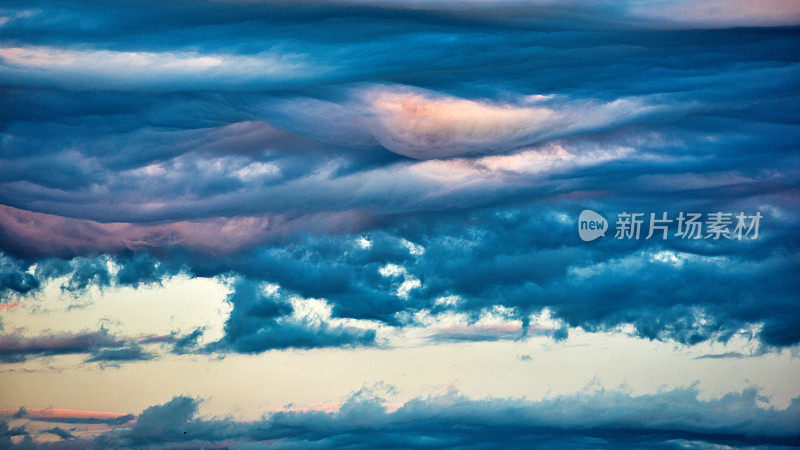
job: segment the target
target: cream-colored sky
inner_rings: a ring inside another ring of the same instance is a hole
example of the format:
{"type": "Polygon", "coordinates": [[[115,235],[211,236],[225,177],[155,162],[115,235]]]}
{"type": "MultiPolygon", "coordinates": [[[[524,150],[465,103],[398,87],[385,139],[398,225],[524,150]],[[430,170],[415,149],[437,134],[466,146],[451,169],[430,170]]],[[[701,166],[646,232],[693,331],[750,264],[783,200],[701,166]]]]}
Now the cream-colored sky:
{"type": "MultiPolygon", "coordinates": [[[[754,345],[738,340],[724,344],[703,344],[692,347],[633,338],[623,333],[588,333],[573,329],[566,341],[556,342],[546,336],[535,336],[523,341],[509,341],[433,344],[429,338],[432,331],[466,325],[458,315],[426,320],[429,326],[399,334],[388,328],[379,331],[387,348],[348,349],[276,350],[256,355],[229,354],[223,358],[207,355],[164,355],[153,361],[123,363],[118,367],[83,362],[86,355],[59,356],[0,366],[0,408],[70,408],[134,413],[182,393],[203,398],[202,415],[231,415],[242,419],[259,417],[263,412],[280,409],[291,403],[295,408],[342,401],[355,389],[380,382],[394,386],[398,392],[388,399],[395,402],[454,388],[472,397],[499,396],[525,396],[532,399],[589,389],[623,387],[637,394],[698,382],[705,397],[715,397],[753,385],[759,386],[773,405],[784,407],[792,397],[800,395],[800,358],[794,357],[791,350],[749,358],[693,359],[706,353],[751,352],[754,345]]],[[[23,298],[20,306],[0,312],[6,331],[32,337],[43,332],[97,330],[100,324],[113,333],[128,336],[174,332],[185,333],[199,326],[206,326],[205,342],[219,338],[229,306],[224,299],[229,290],[220,280],[178,277],[167,280],[164,285],[141,288],[109,288],[102,292],[91,291],[77,298],[61,292],[55,282],[36,298],[23,298]]],[[[479,324],[514,329],[517,324],[489,314],[479,324]]],[[[323,301],[302,301],[313,314],[325,309],[323,301]]]]}

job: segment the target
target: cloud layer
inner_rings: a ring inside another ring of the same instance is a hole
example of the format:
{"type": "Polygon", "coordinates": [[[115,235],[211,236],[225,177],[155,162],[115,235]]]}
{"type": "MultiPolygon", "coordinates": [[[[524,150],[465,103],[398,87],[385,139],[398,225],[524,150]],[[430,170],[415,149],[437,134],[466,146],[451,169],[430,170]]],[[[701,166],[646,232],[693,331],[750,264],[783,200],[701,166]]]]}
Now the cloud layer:
{"type": "MultiPolygon", "coordinates": [[[[688,446],[793,446],[800,443],[800,405],[796,399],[785,409],[763,408],[758,405],[761,395],[753,388],[727,394],[719,399],[699,400],[697,388],[686,388],[639,396],[617,391],[586,392],[536,401],[497,398],[471,399],[455,392],[411,400],[387,410],[385,400],[369,389],[359,391],[332,412],[314,411],[287,411],[273,413],[256,422],[239,422],[223,419],[196,418],[198,400],[184,396],[176,397],[167,403],[146,408],[128,429],[107,432],[93,439],[77,439],[69,433],[58,433],[64,445],[82,446],[86,445],[161,448],[215,446],[269,446],[277,448],[394,448],[527,448],[534,446],[541,448],[684,448],[688,446]]],[[[11,441],[11,434],[25,435],[25,429],[10,430],[4,422],[0,439],[11,441]]]]}
{"type": "MultiPolygon", "coordinates": [[[[65,291],[153,283],[175,274],[232,279],[225,336],[208,350],[253,353],[271,349],[376,345],[375,327],[414,327],[416,314],[461,314],[475,317],[503,307],[526,336],[531,315],[550,310],[566,329],[612,330],[630,323],[638,336],[690,344],[745,334],[772,348],[800,344],[798,265],[798,165],[800,72],[797,5],[773,0],[740,8],[734,3],[663,2],[657,6],[622,3],[484,2],[303,2],[292,5],[190,1],[177,6],[160,2],[10,3],[0,13],[0,122],[0,293],[6,306],[36,294],[48,280],[63,279],[65,291]],[[618,212],[741,211],[764,215],[761,238],[755,242],[620,241],[580,242],[575,232],[577,214],[587,207],[611,217],[618,212]],[[305,313],[299,304],[324,304],[319,313],[305,313]],[[257,290],[275,284],[274,297],[257,290]]],[[[129,340],[92,351],[91,360],[148,359],[149,350],[129,340]]],[[[440,332],[440,340],[512,339],[509,328],[468,328],[440,332]]],[[[21,340],[6,359],[64,351],[21,340]]],[[[188,341],[174,352],[197,351],[188,341]]]]}

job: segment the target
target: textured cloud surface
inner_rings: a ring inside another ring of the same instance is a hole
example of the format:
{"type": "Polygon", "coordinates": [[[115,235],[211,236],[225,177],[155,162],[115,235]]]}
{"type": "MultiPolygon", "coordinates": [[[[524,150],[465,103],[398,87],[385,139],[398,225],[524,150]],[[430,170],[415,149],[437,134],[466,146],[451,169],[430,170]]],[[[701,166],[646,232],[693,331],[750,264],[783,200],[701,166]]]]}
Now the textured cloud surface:
{"type": "MultiPolygon", "coordinates": [[[[146,408],[129,428],[105,433],[88,442],[66,433],[58,434],[70,445],[79,446],[173,448],[177,446],[202,447],[211,446],[252,445],[279,448],[390,448],[495,448],[499,446],[511,448],[642,448],[684,448],[688,446],[744,446],[763,444],[788,447],[800,443],[800,413],[797,399],[785,409],[769,409],[758,406],[759,392],[754,389],[731,393],[714,400],[699,400],[695,387],[642,396],[632,396],[623,392],[603,391],[562,396],[536,402],[517,399],[490,398],[474,400],[454,392],[443,395],[413,399],[401,405],[387,405],[379,396],[361,390],[331,412],[317,411],[288,411],[273,413],[260,421],[252,422],[196,418],[198,400],[188,397],[176,397],[167,403],[146,408]]],[[[11,429],[4,423],[0,439],[11,440],[11,434],[26,435],[26,429],[11,429]]]]}
{"type": "MultiPolygon", "coordinates": [[[[286,351],[391,349],[411,345],[522,341],[540,335],[561,343],[577,330],[620,334],[689,346],[745,341],[759,354],[796,351],[800,330],[800,5],[788,0],[656,1],[326,1],[8,1],[0,6],[0,363],[16,368],[57,358],[100,368],[150,365],[168,358],[223,358],[286,351]],[[576,217],[588,208],[612,221],[617,213],[741,212],[762,217],[758,240],[660,239],[581,241],[576,217]],[[178,280],[204,280],[221,291],[212,307],[152,302],[134,314],[106,293],[140,292],[178,280]],[[89,305],[104,300],[125,317],[104,316],[89,305]],[[92,321],[58,323],[57,315],[76,317],[81,312],[92,321]]],[[[471,400],[456,396],[418,400],[388,414],[373,403],[353,400],[336,413],[282,413],[252,424],[196,419],[196,401],[186,397],[146,410],[132,428],[97,437],[119,445],[173,444],[206,441],[273,441],[285,446],[463,446],[524,445],[534,438],[545,446],[797,445],[797,403],[782,411],[761,410],[751,390],[707,403],[689,389],[644,398],[614,395],[544,401],[471,400]],[[602,415],[604,401],[628,415],[602,415]]],[[[72,428],[50,423],[37,437],[75,441],[72,428]]],[[[709,363],[745,357],[740,347],[700,357],[709,363]]],[[[3,436],[24,436],[13,424],[3,436]]]]}
{"type": "MultiPolygon", "coordinates": [[[[51,258],[88,257],[72,276],[74,288],[112,282],[115,276],[90,259],[109,253],[122,267],[120,282],[134,285],[180,271],[203,276],[234,274],[255,282],[276,284],[287,293],[328,301],[336,318],[372,319],[396,326],[415,310],[436,308],[438,298],[459,297],[458,310],[477,311],[499,305],[516,309],[519,319],[548,307],[569,325],[595,329],[632,322],[640,335],[689,343],[747,332],[776,347],[799,343],[797,257],[799,47],[796,6],[790,1],[739,8],[718,2],[702,8],[681,1],[654,6],[529,3],[310,3],[280,8],[269,3],[236,4],[192,2],[177,6],[153,3],[147,14],[135,3],[10,4],[3,11],[5,40],[0,47],[3,128],[0,143],[0,244],[4,253],[2,290],[16,295],[35,290],[48,277],[76,269],[51,258]],[[584,245],[573,234],[576,212],[586,207],[609,213],[638,209],[760,212],[765,216],[761,240],[750,243],[643,242],[584,245]],[[428,250],[415,255],[402,246],[405,241],[428,250]],[[403,275],[382,276],[389,263],[403,275]],[[375,242],[369,249],[355,245],[360,238],[375,242]]],[[[226,347],[240,350],[371,342],[370,337],[330,328],[332,340],[301,337],[310,329],[277,302],[269,318],[234,293],[226,347]],[[263,344],[241,340],[255,332],[263,344]]]]}

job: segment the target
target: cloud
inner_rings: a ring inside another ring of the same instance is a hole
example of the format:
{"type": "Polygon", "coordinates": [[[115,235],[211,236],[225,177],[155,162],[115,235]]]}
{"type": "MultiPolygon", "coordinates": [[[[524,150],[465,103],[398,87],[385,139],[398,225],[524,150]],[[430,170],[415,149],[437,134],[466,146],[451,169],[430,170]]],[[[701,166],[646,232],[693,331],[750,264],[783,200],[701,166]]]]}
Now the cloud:
{"type": "Polygon", "coordinates": [[[0,361],[7,363],[13,363],[22,362],[32,358],[74,354],[88,354],[87,362],[115,363],[146,360],[152,359],[157,355],[144,349],[141,345],[160,344],[174,344],[184,338],[173,335],[156,336],[122,337],[111,334],[106,329],[102,328],[98,331],[65,332],[59,333],[46,332],[37,336],[27,337],[18,332],[8,333],[0,335],[0,361]]]}
{"type": "MultiPolygon", "coordinates": [[[[182,267],[186,274],[205,277],[238,274],[229,301],[233,309],[224,327],[225,337],[210,348],[216,351],[260,352],[272,349],[375,345],[375,328],[418,326],[410,317],[418,311],[463,313],[472,318],[500,306],[520,325],[511,330],[506,321],[464,327],[464,322],[442,329],[436,340],[525,338],[530,315],[546,310],[563,323],[554,329],[538,330],[562,339],[568,327],[580,327],[589,331],[613,331],[628,323],[635,334],[649,339],[672,340],[689,345],[706,341],[726,341],[739,334],[776,348],[798,343],[796,313],[798,285],[796,281],[797,261],[784,250],[792,247],[792,216],[773,216],[760,242],[690,242],[677,239],[662,241],[618,241],[609,237],[592,246],[579,241],[574,223],[583,206],[566,201],[546,210],[511,207],[397,219],[370,230],[355,234],[306,235],[220,257],[178,252],[163,258],[167,267],[182,267]],[[372,242],[367,248],[361,244],[361,238],[372,242]],[[317,305],[305,313],[303,305],[317,305]],[[757,308],[750,299],[761,298],[757,308]]],[[[122,274],[138,274],[125,283],[157,279],[151,269],[158,260],[121,258],[110,260],[121,269],[113,276],[102,271],[111,263],[77,259],[64,267],[43,262],[36,273],[66,276],[66,287],[79,288],[91,281],[119,285],[122,274]]],[[[630,205],[614,202],[596,209],[609,218],[630,205]]]]}
{"type": "Polygon", "coordinates": [[[705,354],[697,357],[694,359],[724,359],[728,358],[739,359],[747,357],[747,356],[740,352],[724,352],[726,353],[714,354],[705,354]]]}
{"type": "Polygon", "coordinates": [[[260,283],[244,279],[238,279],[232,284],[233,292],[227,297],[233,308],[225,324],[225,335],[223,339],[207,346],[207,351],[224,351],[229,349],[244,353],[257,353],[272,349],[364,346],[375,345],[375,329],[361,328],[331,320],[330,310],[322,306],[322,310],[299,311],[300,304],[309,302],[297,299],[293,304],[276,292],[268,293],[260,283]]]}
{"type": "Polygon", "coordinates": [[[55,427],[43,430],[39,433],[52,434],[62,439],[74,439],[75,437],[73,434],[59,427],[55,427]]]}
{"type": "Polygon", "coordinates": [[[142,347],[137,344],[132,344],[125,347],[119,348],[109,348],[96,350],[92,352],[86,362],[95,362],[114,363],[121,362],[140,361],[153,359],[155,355],[142,349],[142,347]]]}
{"type": "MultiPolygon", "coordinates": [[[[296,347],[377,345],[376,327],[413,327],[412,315],[445,311],[476,316],[497,307],[508,308],[524,332],[527,318],[547,308],[564,326],[551,334],[562,338],[569,327],[611,331],[630,323],[638,336],[690,344],[744,334],[774,348],[800,343],[798,316],[798,114],[797,6],[778,0],[754,4],[669,1],[643,5],[624,2],[313,2],[289,6],[272,2],[87,2],[77,5],[37,1],[3,10],[0,22],[6,40],[0,52],[0,121],[0,292],[6,305],[40,294],[43,282],[59,278],[65,291],[156,283],[172,274],[243,279],[257,286],[279,285],[278,296],[242,291],[229,298],[233,311],[217,350],[251,352],[296,347]],[[587,207],[611,217],[622,210],[763,212],[763,238],[753,242],[616,242],[608,238],[587,246],[576,239],[574,216],[587,207]]],[[[123,338],[113,346],[81,349],[90,358],[145,357],[151,345],[123,338]]],[[[513,331],[471,327],[441,331],[444,339],[512,339],[513,331]]],[[[5,335],[6,343],[19,339],[17,359],[63,351],[5,335]]],[[[171,337],[175,353],[192,353],[203,347],[191,333],[171,337]]]]}
{"type": "Polygon", "coordinates": [[[297,411],[275,412],[256,422],[237,422],[227,419],[201,419],[195,417],[198,401],[188,397],[176,397],[164,404],[147,408],[130,429],[108,432],[94,439],[94,445],[170,447],[178,445],[201,446],[222,443],[245,445],[270,445],[280,448],[310,447],[326,448],[347,446],[353,448],[396,447],[513,447],[534,445],[549,448],[568,446],[575,448],[616,448],[667,447],[725,445],[729,446],[796,445],[800,439],[800,404],[796,398],[786,409],[765,408],[758,405],[762,395],[754,388],[727,394],[717,399],[701,400],[696,386],[636,396],[623,392],[603,390],[559,396],[537,401],[499,398],[472,399],[454,392],[410,400],[388,413],[383,399],[370,393],[357,393],[333,412],[297,411]]]}
{"type": "Polygon", "coordinates": [[[552,98],[540,99],[533,95],[529,96],[520,104],[494,104],[484,101],[467,100],[409,88],[387,86],[368,89],[362,94],[370,105],[376,121],[368,122],[371,132],[382,145],[392,151],[418,159],[427,159],[501,152],[546,140],[621,124],[654,111],[656,107],[647,105],[640,99],[621,99],[605,104],[588,101],[578,102],[552,98]]]}
{"type": "Polygon", "coordinates": [[[191,332],[177,338],[173,347],[172,352],[177,354],[181,354],[188,353],[192,348],[196,347],[198,340],[202,336],[204,332],[204,328],[197,328],[191,332]]]}
{"type": "MultiPolygon", "coordinates": [[[[32,212],[0,205],[0,223],[2,227],[0,241],[6,250],[25,257],[49,255],[69,258],[79,255],[95,255],[99,253],[126,254],[133,252],[152,252],[157,253],[170,248],[185,248],[213,254],[232,253],[259,243],[279,240],[299,230],[347,230],[354,227],[353,222],[367,221],[356,212],[318,213],[298,217],[276,216],[223,217],[194,221],[181,221],[158,225],[143,225],[127,223],[101,223],[93,221],[32,212]]],[[[29,274],[8,273],[4,275],[5,286],[18,291],[26,291],[35,287],[29,274]]]]}
{"type": "Polygon", "coordinates": [[[741,0],[717,0],[706,2],[700,4],[684,0],[661,2],[658,8],[642,5],[631,5],[629,12],[633,15],[651,19],[655,19],[678,26],[714,27],[759,26],[788,26],[800,24],[800,6],[795,2],[788,0],[770,0],[754,3],[741,0]]]}
{"type": "Polygon", "coordinates": [[[79,410],[69,409],[28,409],[21,407],[12,414],[12,410],[0,410],[0,416],[10,416],[10,420],[23,419],[40,422],[50,422],[76,424],[99,424],[122,425],[134,419],[134,415],[100,411],[79,410]]]}
{"type": "Polygon", "coordinates": [[[525,337],[520,326],[501,324],[503,325],[471,326],[457,326],[451,327],[437,331],[431,338],[436,341],[454,341],[458,342],[463,341],[471,342],[488,341],[521,339],[525,337]]]}
{"type": "MultiPolygon", "coordinates": [[[[323,298],[333,307],[334,317],[376,320],[395,326],[405,324],[401,318],[410,311],[449,307],[462,312],[476,312],[499,305],[510,309],[518,320],[546,308],[569,325],[591,330],[613,330],[621,324],[632,324],[637,335],[652,339],[671,340],[689,344],[710,340],[725,341],[740,332],[760,337],[767,345],[783,346],[796,341],[791,311],[796,307],[796,261],[780,251],[763,250],[759,252],[735,244],[710,250],[705,242],[697,246],[681,241],[627,243],[607,239],[592,247],[579,241],[574,227],[579,208],[566,215],[557,208],[550,211],[510,209],[402,223],[403,231],[376,231],[365,234],[373,244],[367,249],[360,247],[357,235],[304,239],[290,248],[278,247],[257,250],[243,257],[247,264],[237,265],[238,257],[222,263],[224,268],[233,263],[239,273],[279,285],[282,290],[308,298],[323,298]],[[401,268],[421,284],[398,297],[397,290],[405,276],[388,277],[380,274],[388,268],[401,268]],[[405,240],[419,243],[426,251],[421,255],[413,255],[400,243],[405,240]],[[437,299],[455,295],[461,300],[448,307],[437,299]],[[677,283],[688,287],[677,291],[668,287],[677,283]],[[748,298],[762,298],[757,309],[748,298]]],[[[792,232],[775,230],[775,250],[782,247],[782,234],[792,232]]],[[[267,302],[276,309],[280,303],[267,302]]]]}
{"type": "Polygon", "coordinates": [[[272,53],[263,53],[252,55],[200,54],[190,51],[163,52],[71,49],[46,46],[0,47],[0,74],[7,79],[17,80],[27,76],[26,84],[36,80],[44,85],[72,88],[89,83],[109,88],[126,89],[168,87],[173,89],[191,79],[193,85],[203,84],[203,79],[213,85],[219,84],[250,83],[258,80],[274,83],[306,76],[313,70],[320,71],[320,67],[312,68],[301,61],[298,55],[284,55],[272,53]]]}
{"type": "Polygon", "coordinates": [[[135,424],[130,431],[130,435],[134,440],[147,443],[154,442],[168,442],[173,439],[175,435],[180,433],[183,426],[193,418],[197,411],[197,400],[189,397],[179,396],[162,405],[152,406],[146,409],[138,416],[135,424]]]}
{"type": "MultiPolygon", "coordinates": [[[[283,218],[257,217],[222,218],[193,222],[175,222],[163,225],[108,224],[35,213],[8,207],[0,207],[0,221],[3,225],[3,239],[11,249],[23,254],[69,255],[108,252],[120,253],[132,250],[139,251],[174,246],[183,246],[213,252],[228,252],[281,233],[283,218]]],[[[10,277],[8,283],[24,289],[24,281],[14,283],[10,277]]]]}
{"type": "Polygon", "coordinates": [[[95,348],[121,346],[122,342],[104,330],[93,332],[48,334],[32,337],[25,337],[14,334],[8,334],[0,335],[0,358],[4,362],[18,362],[23,361],[30,357],[41,356],[50,356],[64,354],[83,353],[95,348]]]}
{"type": "MultiPolygon", "coordinates": [[[[23,265],[4,254],[0,255],[0,294],[15,293],[24,294],[39,287],[39,280],[32,274],[27,272],[23,265]]],[[[14,302],[0,304],[0,309],[13,308],[15,304],[14,302]]]]}

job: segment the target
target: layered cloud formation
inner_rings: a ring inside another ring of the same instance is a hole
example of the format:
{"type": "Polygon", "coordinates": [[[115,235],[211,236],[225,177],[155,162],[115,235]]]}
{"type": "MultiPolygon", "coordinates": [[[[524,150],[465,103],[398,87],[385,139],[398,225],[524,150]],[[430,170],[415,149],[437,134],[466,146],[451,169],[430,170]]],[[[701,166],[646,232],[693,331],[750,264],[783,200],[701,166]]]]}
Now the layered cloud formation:
{"type": "MultiPolygon", "coordinates": [[[[653,7],[613,2],[595,4],[536,2],[307,2],[289,6],[264,2],[226,3],[190,1],[179,4],[10,2],[0,12],[0,121],[0,289],[6,306],[29,298],[51,279],[65,279],[64,290],[155,283],[174,274],[226,278],[232,290],[224,337],[201,349],[183,344],[177,351],[255,352],[269,349],[377,345],[375,331],[359,320],[397,328],[416,326],[417,313],[455,313],[476,316],[505,307],[526,337],[531,316],[549,310],[565,329],[612,330],[631,323],[638,336],[690,344],[746,334],[770,349],[800,344],[798,256],[798,96],[800,92],[800,12],[794,2],[771,1],[736,9],[732,4],[672,2],[653,7]],[[618,212],[741,211],[764,214],[760,240],[750,242],[603,241],[587,246],[575,233],[577,214],[587,207],[611,217],[618,212]],[[321,315],[304,314],[302,304],[315,301],[330,309],[321,315]]],[[[67,352],[93,352],[89,360],[147,359],[151,354],[134,338],[98,343],[78,329],[74,336],[2,337],[6,361],[67,352]]],[[[460,331],[440,334],[440,339],[482,339],[460,331]]],[[[511,336],[505,328],[488,336],[511,336]]]]}
{"type": "MultiPolygon", "coordinates": [[[[77,439],[65,429],[57,427],[43,431],[59,435],[64,440],[41,447],[136,447],[159,448],[223,446],[269,446],[273,448],[417,448],[531,448],[642,448],[672,448],[758,445],[793,446],[800,442],[798,400],[784,409],[759,407],[760,394],[755,388],[732,393],[715,400],[699,400],[696,388],[685,388],[640,397],[617,391],[601,391],[556,397],[536,402],[522,399],[489,398],[474,400],[454,392],[426,398],[417,398],[400,405],[390,405],[369,389],[360,391],[331,411],[284,411],[270,414],[260,421],[244,422],[222,419],[196,418],[198,400],[182,395],[166,403],[145,409],[131,425],[90,438],[77,439]]],[[[31,436],[24,427],[9,428],[5,421],[0,423],[0,442],[10,443],[12,436],[31,436]]],[[[130,417],[111,418],[114,423],[127,423],[130,417]]]]}
{"type": "MultiPolygon", "coordinates": [[[[398,372],[408,369],[405,359],[429,350],[504,348],[507,353],[477,364],[495,365],[507,355],[517,376],[557,370],[520,341],[568,346],[569,338],[625,335],[689,347],[696,372],[713,367],[715,376],[758,354],[771,367],[794,367],[789,359],[800,343],[800,2],[728,1],[6,1],[0,6],[0,372],[14,386],[30,384],[37,372],[72,370],[62,380],[77,381],[79,371],[167,368],[180,378],[203,365],[297,362],[295,384],[325,363],[308,364],[363,352],[402,354],[398,372]],[[613,239],[613,233],[587,244],[576,233],[579,212],[591,208],[613,224],[616,213],[680,212],[762,214],[758,240],[613,239]]],[[[771,385],[778,385],[781,407],[755,386],[708,400],[697,386],[648,393],[603,390],[545,396],[545,399],[501,398],[485,384],[514,384],[471,374],[486,397],[454,392],[393,403],[367,388],[322,409],[288,406],[250,422],[199,414],[199,399],[185,396],[145,409],[138,416],[83,410],[0,410],[0,447],[686,448],[711,446],[800,446],[800,405],[795,382],[782,372],[771,385]]],[[[362,383],[340,367],[328,384],[362,383]]],[[[736,381],[729,372],[714,387],[726,393],[736,381]]]]}

